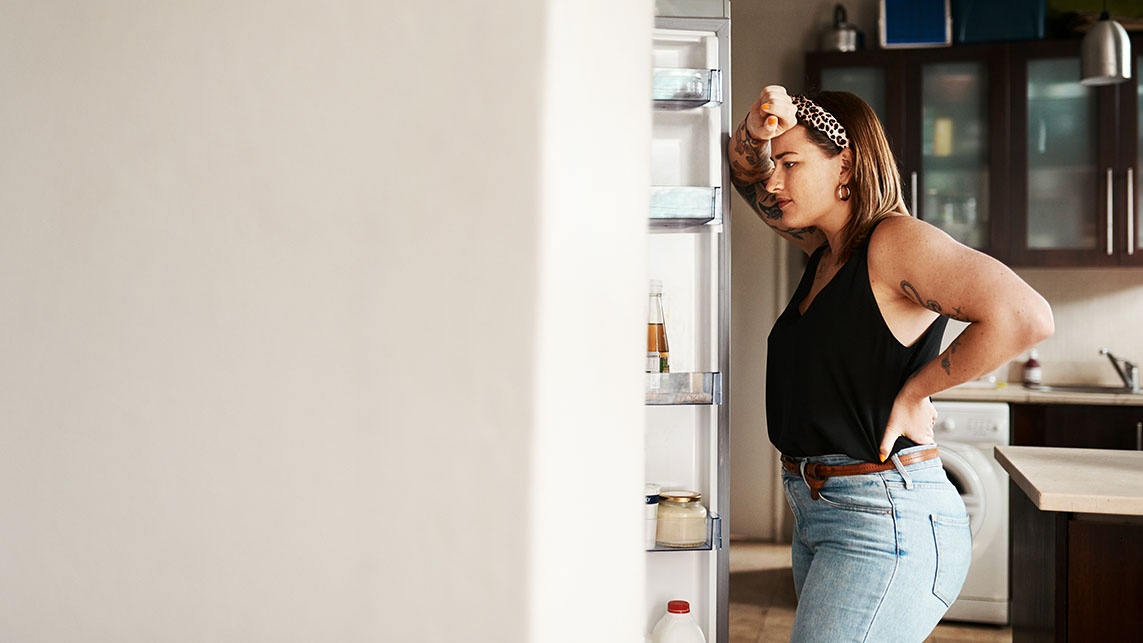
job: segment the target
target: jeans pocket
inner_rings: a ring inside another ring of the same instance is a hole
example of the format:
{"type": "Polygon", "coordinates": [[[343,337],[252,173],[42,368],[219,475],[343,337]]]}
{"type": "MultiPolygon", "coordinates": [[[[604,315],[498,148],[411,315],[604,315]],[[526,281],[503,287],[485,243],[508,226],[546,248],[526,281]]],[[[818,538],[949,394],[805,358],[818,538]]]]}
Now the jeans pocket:
{"type": "Polygon", "coordinates": [[[819,500],[839,510],[884,515],[889,515],[893,513],[893,505],[882,480],[876,477],[868,477],[860,480],[856,479],[851,480],[830,479],[819,491],[819,500]]]}
{"type": "Polygon", "coordinates": [[[947,606],[951,606],[960,592],[970,566],[972,549],[970,523],[969,518],[952,518],[934,514],[930,515],[936,550],[936,566],[933,594],[947,606]]]}

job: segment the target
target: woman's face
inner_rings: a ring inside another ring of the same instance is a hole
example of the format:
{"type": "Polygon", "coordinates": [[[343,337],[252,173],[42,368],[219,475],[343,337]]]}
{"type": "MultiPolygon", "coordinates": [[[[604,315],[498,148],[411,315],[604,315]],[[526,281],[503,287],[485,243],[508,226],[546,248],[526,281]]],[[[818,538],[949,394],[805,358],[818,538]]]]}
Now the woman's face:
{"type": "Polygon", "coordinates": [[[766,183],[766,189],[777,197],[777,206],[782,210],[782,225],[795,228],[819,226],[826,215],[849,212],[845,202],[840,201],[836,195],[837,188],[842,182],[844,152],[830,158],[816,145],[807,138],[805,126],[798,125],[771,140],[771,154],[776,170],[766,183]]]}

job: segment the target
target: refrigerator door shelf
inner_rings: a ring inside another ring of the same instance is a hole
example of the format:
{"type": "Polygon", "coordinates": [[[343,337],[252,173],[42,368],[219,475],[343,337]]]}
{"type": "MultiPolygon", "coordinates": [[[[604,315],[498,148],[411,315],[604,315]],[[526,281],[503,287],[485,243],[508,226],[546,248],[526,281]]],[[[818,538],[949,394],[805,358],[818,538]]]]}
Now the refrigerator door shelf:
{"type": "Polygon", "coordinates": [[[671,552],[694,551],[704,551],[721,550],[723,546],[721,523],[721,517],[713,513],[708,513],[707,520],[707,538],[705,544],[693,547],[672,547],[657,545],[653,548],[647,549],[646,552],[671,552]]]}
{"type": "Polygon", "coordinates": [[[722,404],[721,374],[717,372],[682,372],[680,373],[648,373],[646,379],[646,389],[645,404],[650,405],[701,405],[722,404]]]}
{"type": "Polygon", "coordinates": [[[721,72],[715,69],[656,68],[653,71],[653,82],[652,95],[654,107],[661,109],[688,109],[722,104],[722,91],[721,72]]]}
{"type": "Polygon", "coordinates": [[[706,225],[713,221],[721,223],[722,213],[721,187],[652,186],[650,197],[650,223],[652,227],[664,227],[668,228],[687,227],[706,225]]]}

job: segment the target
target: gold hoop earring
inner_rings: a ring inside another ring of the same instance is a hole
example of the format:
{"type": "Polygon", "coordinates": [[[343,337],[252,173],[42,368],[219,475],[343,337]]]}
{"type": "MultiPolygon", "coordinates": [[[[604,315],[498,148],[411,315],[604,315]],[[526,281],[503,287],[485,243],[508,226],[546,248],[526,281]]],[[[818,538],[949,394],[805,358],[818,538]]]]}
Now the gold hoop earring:
{"type": "Polygon", "coordinates": [[[842,184],[837,187],[836,194],[837,198],[842,201],[848,201],[851,197],[851,190],[847,184],[842,184]]]}

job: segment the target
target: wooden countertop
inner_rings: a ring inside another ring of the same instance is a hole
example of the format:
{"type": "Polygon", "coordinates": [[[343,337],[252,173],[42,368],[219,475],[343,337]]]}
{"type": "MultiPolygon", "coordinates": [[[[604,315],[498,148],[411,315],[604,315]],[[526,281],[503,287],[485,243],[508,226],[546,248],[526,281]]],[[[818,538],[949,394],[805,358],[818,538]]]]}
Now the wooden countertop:
{"type": "Polygon", "coordinates": [[[1122,405],[1143,406],[1143,395],[1131,394],[1049,392],[1029,390],[1018,384],[985,386],[970,384],[952,388],[932,396],[932,400],[960,401],[1002,402],[1028,404],[1067,404],[1108,406],[1113,405],[1122,405]]]}
{"type": "Polygon", "coordinates": [[[996,446],[995,457],[1017,485],[1040,510],[1047,511],[1143,516],[1143,451],[1007,446],[996,446]]]}

